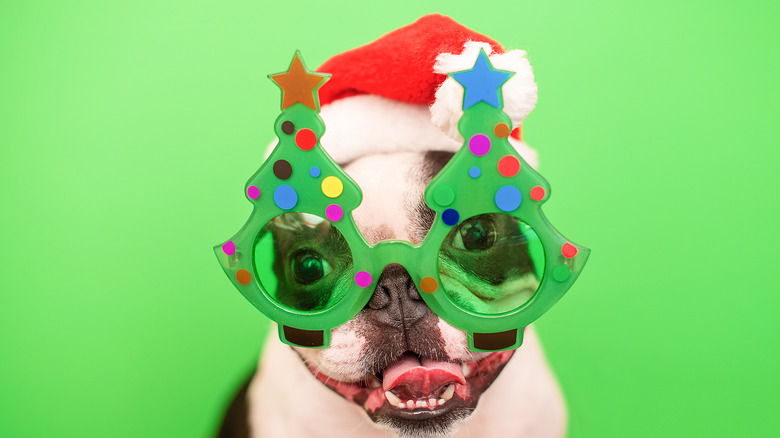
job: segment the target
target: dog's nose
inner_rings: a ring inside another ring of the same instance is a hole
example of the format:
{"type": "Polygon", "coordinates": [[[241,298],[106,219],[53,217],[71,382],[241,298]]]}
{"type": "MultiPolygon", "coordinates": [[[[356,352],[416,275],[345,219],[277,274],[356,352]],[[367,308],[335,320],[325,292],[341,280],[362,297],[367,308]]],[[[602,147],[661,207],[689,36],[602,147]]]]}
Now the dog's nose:
{"type": "Polygon", "coordinates": [[[390,264],[383,269],[372,297],[366,306],[374,311],[373,316],[376,322],[397,327],[410,327],[432,312],[422,299],[414,283],[406,269],[398,264],[390,264]]]}

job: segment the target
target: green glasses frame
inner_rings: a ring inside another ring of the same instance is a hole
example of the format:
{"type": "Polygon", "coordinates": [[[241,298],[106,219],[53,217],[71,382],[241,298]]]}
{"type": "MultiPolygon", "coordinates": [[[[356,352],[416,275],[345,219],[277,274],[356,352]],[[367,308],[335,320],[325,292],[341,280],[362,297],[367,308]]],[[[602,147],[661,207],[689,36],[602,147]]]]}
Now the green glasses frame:
{"type": "Polygon", "coordinates": [[[513,73],[493,69],[486,55],[481,52],[473,69],[450,75],[464,86],[464,111],[458,126],[465,143],[427,186],[424,195],[425,202],[437,215],[424,241],[416,245],[407,241],[389,240],[370,245],[357,228],[351,213],[362,201],[361,189],[330,157],[319,144],[326,127],[319,115],[318,89],[330,76],[308,71],[297,52],[288,72],[268,76],[283,89],[282,112],[273,126],[279,142],[264,163],[246,184],[245,192],[255,210],[239,232],[228,241],[213,247],[221,265],[235,287],[260,311],[278,324],[280,339],[287,344],[315,348],[324,348],[330,345],[330,331],[352,318],[365,307],[372,296],[381,272],[389,264],[400,264],[407,270],[424,301],[434,313],[453,326],[467,333],[469,346],[474,351],[497,351],[517,348],[522,344],[524,328],[553,306],[574,283],[589,256],[590,250],[569,241],[554,229],[542,213],[541,207],[550,197],[550,186],[508,143],[511,121],[503,111],[501,86],[513,73]],[[533,229],[543,249],[544,262],[539,285],[532,297],[518,308],[497,314],[479,313],[465,307],[446,292],[439,274],[439,251],[449,233],[465,220],[488,212],[513,216],[533,229]],[[308,213],[328,220],[343,236],[349,247],[353,262],[352,281],[339,301],[324,310],[302,311],[280,304],[264,285],[257,269],[255,246],[264,227],[275,218],[286,213],[308,213]],[[484,87],[484,83],[496,83],[495,87],[484,87]]]}

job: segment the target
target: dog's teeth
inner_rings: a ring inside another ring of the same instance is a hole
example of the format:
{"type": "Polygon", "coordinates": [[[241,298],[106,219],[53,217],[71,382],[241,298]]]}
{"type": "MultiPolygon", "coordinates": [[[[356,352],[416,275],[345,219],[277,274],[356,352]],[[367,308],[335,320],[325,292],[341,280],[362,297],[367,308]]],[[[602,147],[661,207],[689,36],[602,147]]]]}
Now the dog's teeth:
{"type": "Polygon", "coordinates": [[[434,398],[430,398],[429,400],[428,398],[428,406],[432,407],[436,406],[437,402],[438,401],[434,398]]]}
{"type": "Polygon", "coordinates": [[[406,406],[406,404],[402,402],[400,403],[398,403],[397,406],[399,408],[405,408],[406,406]]]}
{"type": "Polygon", "coordinates": [[[385,391],[385,395],[388,401],[391,405],[393,405],[401,407],[400,404],[403,404],[400,398],[390,391],[385,391]]]}
{"type": "Polygon", "coordinates": [[[438,401],[438,405],[442,405],[447,402],[445,401],[447,400],[441,399],[439,399],[438,401]]]}
{"type": "Polygon", "coordinates": [[[416,402],[416,406],[419,407],[427,407],[427,402],[424,400],[419,400],[416,402]]]}
{"type": "Polygon", "coordinates": [[[471,371],[471,367],[466,363],[464,362],[462,365],[462,369],[464,376],[464,377],[468,377],[471,371]]]}
{"type": "Polygon", "coordinates": [[[374,389],[378,388],[383,385],[382,384],[375,376],[371,376],[369,380],[369,384],[372,389],[374,389]]]}
{"type": "Polygon", "coordinates": [[[441,396],[442,399],[446,401],[452,398],[455,388],[454,384],[450,384],[441,396]]]}

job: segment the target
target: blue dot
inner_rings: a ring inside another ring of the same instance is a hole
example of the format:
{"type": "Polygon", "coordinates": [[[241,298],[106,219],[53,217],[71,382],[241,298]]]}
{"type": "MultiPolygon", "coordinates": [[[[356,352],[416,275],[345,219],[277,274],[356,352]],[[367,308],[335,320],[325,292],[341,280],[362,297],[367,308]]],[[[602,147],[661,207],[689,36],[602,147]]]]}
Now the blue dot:
{"type": "Polygon", "coordinates": [[[288,185],[280,185],[274,190],[274,194],[273,196],[275,204],[280,208],[284,210],[288,210],[294,207],[297,203],[298,197],[297,193],[294,188],[288,185]]]}
{"type": "Polygon", "coordinates": [[[311,167],[309,172],[311,176],[316,178],[320,176],[321,172],[319,168],[320,167],[314,166],[312,167],[311,167]]]}
{"type": "Polygon", "coordinates": [[[497,189],[495,196],[495,202],[497,207],[502,211],[509,212],[516,210],[520,205],[522,201],[522,195],[520,191],[516,186],[507,185],[497,189]]]}
{"type": "Polygon", "coordinates": [[[446,209],[442,214],[442,219],[445,224],[451,226],[457,224],[459,220],[459,213],[454,209],[446,209]]]}
{"type": "Polygon", "coordinates": [[[473,167],[471,167],[468,172],[470,177],[473,178],[478,178],[481,174],[481,169],[475,166],[473,167]]]}

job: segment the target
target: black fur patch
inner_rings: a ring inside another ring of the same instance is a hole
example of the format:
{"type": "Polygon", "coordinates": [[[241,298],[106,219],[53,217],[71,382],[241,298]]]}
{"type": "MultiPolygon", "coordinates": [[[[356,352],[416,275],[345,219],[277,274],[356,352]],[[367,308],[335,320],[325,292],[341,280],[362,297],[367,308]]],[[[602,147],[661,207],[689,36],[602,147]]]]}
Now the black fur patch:
{"type": "MultiPolygon", "coordinates": [[[[412,203],[407,205],[409,215],[412,220],[412,228],[409,235],[416,241],[422,241],[424,237],[430,229],[435,219],[435,212],[427,205],[422,196],[418,199],[411,199],[412,203]]],[[[442,151],[429,151],[424,154],[423,162],[421,167],[423,180],[421,181],[423,191],[429,183],[443,168],[447,164],[454,154],[450,152],[442,151]]]]}
{"type": "Polygon", "coordinates": [[[246,380],[234,397],[225,413],[221,426],[216,437],[219,438],[250,438],[249,419],[249,409],[247,397],[248,388],[255,372],[253,372],[246,380]]]}

